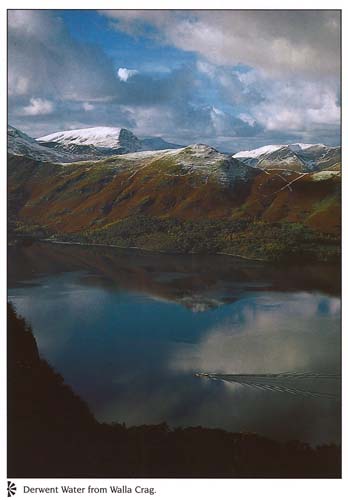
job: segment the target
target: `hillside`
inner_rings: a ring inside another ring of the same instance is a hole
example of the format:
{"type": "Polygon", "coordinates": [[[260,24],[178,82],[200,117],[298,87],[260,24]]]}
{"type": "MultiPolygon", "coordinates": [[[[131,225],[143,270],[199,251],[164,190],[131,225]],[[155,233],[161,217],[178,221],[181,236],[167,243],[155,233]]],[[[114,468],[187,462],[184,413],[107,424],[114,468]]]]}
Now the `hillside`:
{"type": "Polygon", "coordinates": [[[139,152],[115,156],[99,161],[88,161],[65,164],[43,163],[23,157],[10,155],[8,164],[10,229],[16,234],[26,234],[68,241],[110,244],[126,247],[134,246],[164,252],[223,252],[246,257],[270,260],[285,258],[305,258],[329,260],[338,256],[340,233],[340,171],[305,172],[301,173],[288,169],[266,170],[250,166],[229,155],[223,154],[208,146],[196,144],[180,149],[155,152],[139,152]]]}

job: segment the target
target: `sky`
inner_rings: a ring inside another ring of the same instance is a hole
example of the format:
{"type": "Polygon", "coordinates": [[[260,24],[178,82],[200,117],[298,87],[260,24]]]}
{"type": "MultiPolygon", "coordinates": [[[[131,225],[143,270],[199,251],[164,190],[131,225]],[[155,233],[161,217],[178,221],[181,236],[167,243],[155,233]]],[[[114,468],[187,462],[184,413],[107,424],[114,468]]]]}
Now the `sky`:
{"type": "Polygon", "coordinates": [[[228,153],[265,145],[300,142],[336,145],[340,144],[340,11],[285,11],[241,11],[107,10],[9,10],[8,16],[8,122],[34,138],[62,130],[99,126],[125,127],[140,137],[158,136],[178,144],[206,143],[228,153]]]}

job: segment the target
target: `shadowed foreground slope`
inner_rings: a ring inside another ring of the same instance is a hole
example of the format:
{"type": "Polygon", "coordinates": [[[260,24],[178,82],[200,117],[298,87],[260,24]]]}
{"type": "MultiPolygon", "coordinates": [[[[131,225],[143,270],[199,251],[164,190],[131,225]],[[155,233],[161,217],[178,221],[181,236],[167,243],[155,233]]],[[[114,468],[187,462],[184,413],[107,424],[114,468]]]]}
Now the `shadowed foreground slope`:
{"type": "Polygon", "coordinates": [[[166,424],[150,426],[128,427],[118,424],[110,425],[97,423],[86,404],[64,383],[63,378],[52,369],[45,360],[41,359],[30,327],[16,313],[10,303],[8,310],[8,477],[247,477],[340,477],[340,449],[334,445],[321,446],[314,449],[304,443],[297,442],[281,443],[249,433],[233,433],[216,429],[190,428],[170,430],[166,424]]]}

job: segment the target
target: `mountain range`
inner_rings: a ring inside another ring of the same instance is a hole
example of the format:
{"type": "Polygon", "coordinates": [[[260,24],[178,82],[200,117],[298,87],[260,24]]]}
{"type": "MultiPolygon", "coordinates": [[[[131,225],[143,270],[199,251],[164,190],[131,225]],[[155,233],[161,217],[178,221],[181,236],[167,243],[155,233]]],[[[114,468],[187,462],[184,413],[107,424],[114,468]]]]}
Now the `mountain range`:
{"type": "Polygon", "coordinates": [[[98,128],[58,133],[35,140],[13,128],[9,128],[8,151],[9,229],[14,238],[24,235],[78,243],[107,244],[166,252],[228,253],[244,257],[271,260],[282,258],[307,258],[325,260],[336,258],[339,252],[340,226],[340,158],[338,149],[322,145],[274,146],[233,155],[221,153],[206,144],[195,144],[180,148],[143,151],[144,144],[128,130],[98,128]],[[70,161],[82,155],[83,161],[70,161]],[[288,155],[296,155],[296,162],[288,155]],[[127,152],[130,148],[138,151],[127,152]]]}
{"type": "MultiPolygon", "coordinates": [[[[183,146],[167,142],[159,137],[149,137],[140,139],[127,129],[116,127],[96,127],[63,131],[51,134],[34,139],[13,127],[8,126],[8,152],[12,154],[21,154],[36,159],[62,163],[86,160],[97,160],[117,155],[143,151],[153,151],[173,149],[181,149],[183,146]]],[[[294,171],[303,172],[340,168],[341,156],[341,148],[328,146],[321,144],[304,144],[299,143],[286,145],[268,145],[249,151],[241,151],[231,156],[248,165],[264,169],[289,169],[294,171]]]]}
{"type": "Polygon", "coordinates": [[[168,142],[159,137],[148,137],[143,139],[139,139],[130,131],[124,128],[108,127],[97,127],[64,131],[51,134],[35,139],[20,131],[12,126],[8,126],[8,153],[27,156],[38,160],[62,163],[93,159],[100,159],[115,155],[123,154],[132,152],[152,150],[175,149],[182,147],[168,142]]]}
{"type": "Polygon", "coordinates": [[[40,145],[45,146],[65,155],[70,155],[70,161],[93,159],[99,159],[115,155],[148,150],[159,150],[180,148],[180,146],[174,144],[168,143],[159,137],[149,137],[142,140],[137,137],[130,131],[124,128],[110,127],[95,127],[91,128],[79,129],[59,132],[38,138],[37,141],[40,145]]]}
{"type": "Polygon", "coordinates": [[[244,151],[234,154],[234,157],[249,165],[265,169],[289,169],[300,172],[307,172],[319,170],[340,168],[341,156],[341,147],[332,147],[321,144],[304,144],[298,143],[287,145],[269,145],[250,151],[244,151]]]}

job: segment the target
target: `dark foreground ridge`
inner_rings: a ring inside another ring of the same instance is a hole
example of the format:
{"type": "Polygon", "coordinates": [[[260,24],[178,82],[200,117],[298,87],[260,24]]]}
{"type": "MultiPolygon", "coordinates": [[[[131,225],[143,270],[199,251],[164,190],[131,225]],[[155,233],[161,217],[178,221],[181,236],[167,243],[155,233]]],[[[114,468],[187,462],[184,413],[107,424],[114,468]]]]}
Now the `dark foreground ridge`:
{"type": "Polygon", "coordinates": [[[223,478],[339,478],[341,473],[341,450],[335,445],[326,445],[315,448],[297,441],[282,443],[250,433],[232,433],[217,429],[206,429],[201,427],[170,429],[166,424],[129,427],[119,424],[102,424],[97,422],[85,403],[65,384],[63,378],[52,369],[46,361],[41,358],[31,329],[9,303],[8,312],[8,477],[160,477],[223,478]]]}

